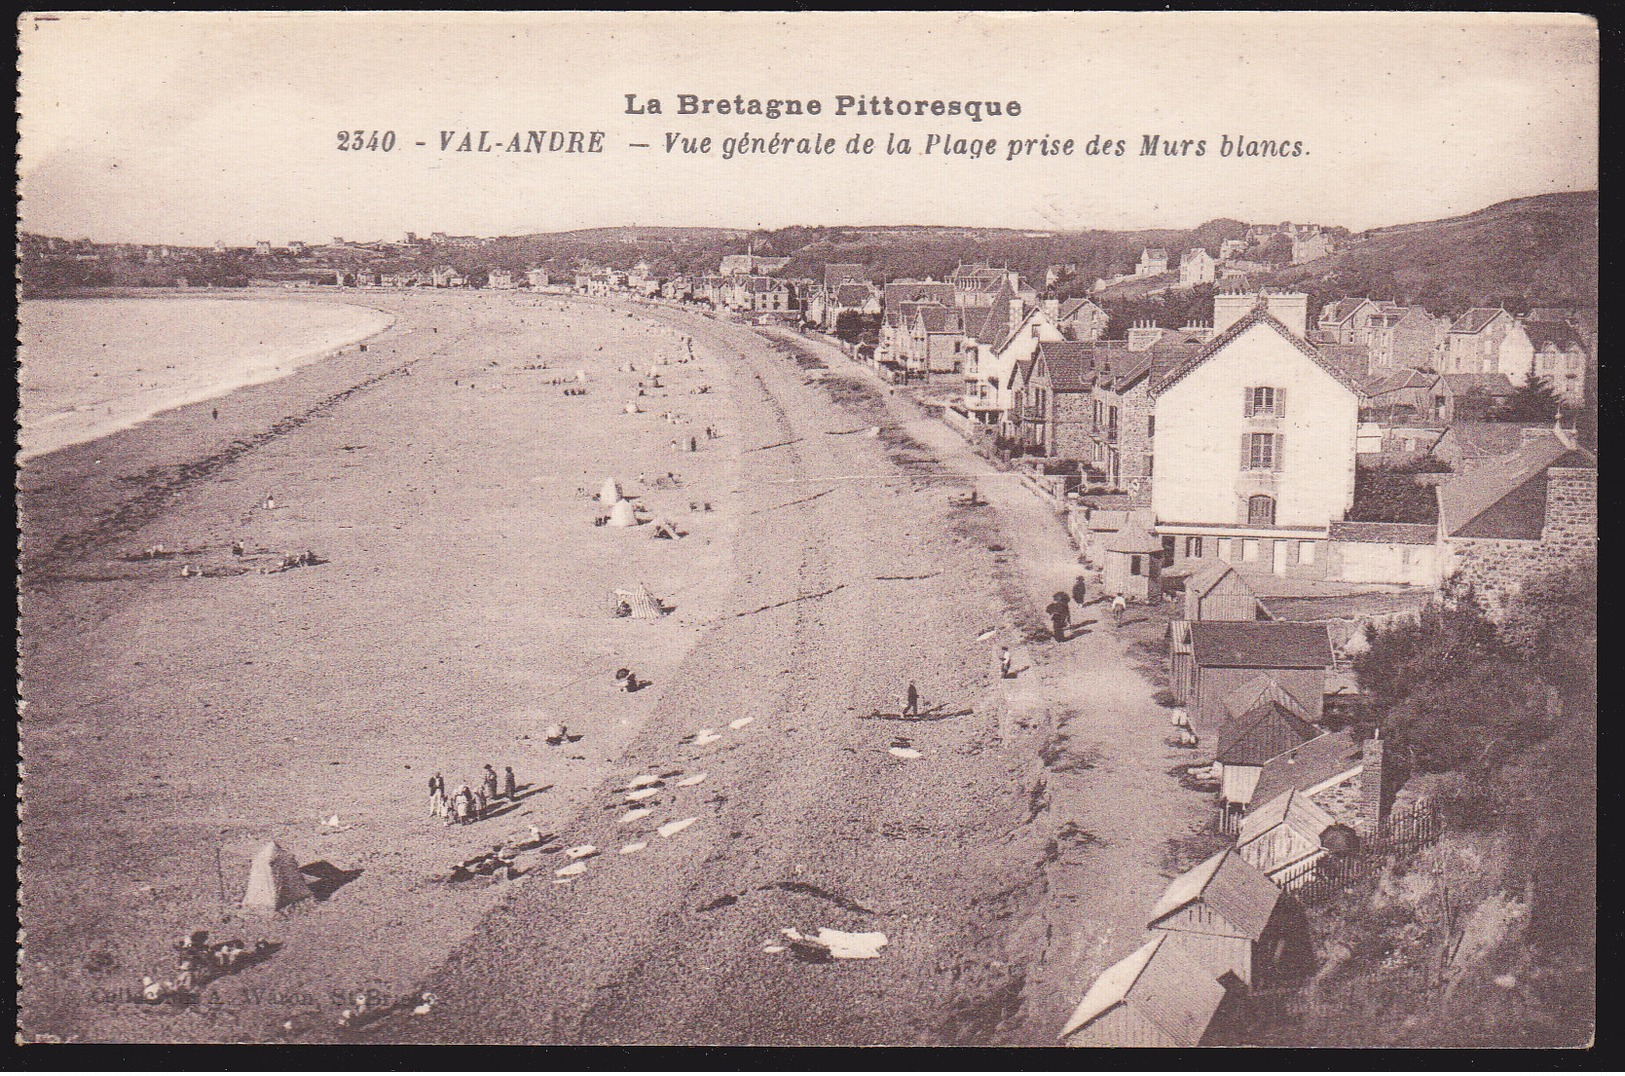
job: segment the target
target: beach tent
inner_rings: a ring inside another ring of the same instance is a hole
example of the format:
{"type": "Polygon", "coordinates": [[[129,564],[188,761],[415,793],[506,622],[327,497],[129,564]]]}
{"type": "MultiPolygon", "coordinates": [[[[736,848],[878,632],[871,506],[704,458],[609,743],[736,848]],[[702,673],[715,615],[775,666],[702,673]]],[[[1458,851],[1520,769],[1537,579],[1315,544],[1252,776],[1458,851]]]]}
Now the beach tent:
{"type": "Polygon", "coordinates": [[[272,915],[285,906],[309,898],[312,894],[294,857],[273,840],[260,847],[252,862],[247,888],[242,903],[244,909],[272,915]]]}
{"type": "Polygon", "coordinates": [[[656,619],[665,614],[663,606],[643,584],[639,583],[633,588],[616,588],[613,592],[612,606],[618,607],[624,601],[629,607],[633,618],[656,619]]]}
{"type": "Polygon", "coordinates": [[[623,528],[638,526],[638,521],[635,510],[630,502],[622,500],[614,504],[609,517],[607,525],[613,527],[623,528]]]}
{"type": "Polygon", "coordinates": [[[622,499],[621,489],[617,481],[613,478],[606,478],[598,495],[598,500],[604,504],[614,504],[622,499]]]}

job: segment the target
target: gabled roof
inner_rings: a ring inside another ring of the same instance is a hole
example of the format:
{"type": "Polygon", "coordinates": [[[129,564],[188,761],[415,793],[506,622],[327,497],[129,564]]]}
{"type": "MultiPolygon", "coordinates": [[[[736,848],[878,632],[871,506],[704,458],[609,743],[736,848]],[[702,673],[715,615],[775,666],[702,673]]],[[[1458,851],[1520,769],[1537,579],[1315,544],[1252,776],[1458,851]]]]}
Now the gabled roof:
{"type": "Polygon", "coordinates": [[[1154,389],[1154,393],[1161,394],[1210,358],[1217,354],[1253,327],[1262,325],[1274,330],[1295,347],[1305,356],[1358,396],[1360,389],[1359,383],[1336,365],[1330,362],[1305,340],[1294,333],[1260,304],[1171,370],[1154,389]]]}
{"type": "Polygon", "coordinates": [[[894,281],[885,285],[883,296],[885,305],[889,309],[896,304],[926,300],[933,300],[945,304],[952,303],[954,296],[954,288],[952,284],[944,282],[910,281],[894,281]]]}
{"type": "MultiPolygon", "coordinates": [[[[1289,789],[1256,807],[1241,819],[1236,840],[1236,849],[1242,849],[1277,827],[1285,825],[1317,846],[1323,830],[1336,823],[1334,818],[1297,789],[1289,789]]],[[[1285,864],[1258,864],[1264,871],[1272,870],[1285,864]]]]}
{"type": "Polygon", "coordinates": [[[1085,308],[1091,308],[1098,313],[1105,313],[1099,306],[1086,297],[1066,300],[1058,307],[1057,322],[1063,322],[1073,318],[1085,312],[1085,308]]]}
{"type": "Polygon", "coordinates": [[[1214,758],[1225,765],[1261,766],[1272,758],[1315,737],[1318,733],[1297,701],[1269,677],[1259,676],[1231,692],[1224,700],[1226,717],[1221,726],[1214,758]]]}
{"type": "Polygon", "coordinates": [[[869,302],[873,295],[870,286],[860,283],[843,283],[834,288],[832,297],[835,304],[844,307],[859,307],[869,302]]]}
{"type": "Polygon", "coordinates": [[[934,334],[954,334],[961,332],[961,323],[958,310],[933,304],[917,304],[916,314],[926,332],[934,334]]]}
{"type": "Polygon", "coordinates": [[[1382,375],[1371,378],[1365,385],[1365,394],[1373,398],[1390,393],[1405,390],[1427,390],[1437,383],[1439,375],[1432,372],[1401,368],[1382,375]]]}
{"type": "Polygon", "coordinates": [[[1573,326],[1566,321],[1525,321],[1523,325],[1523,329],[1537,352],[1550,347],[1559,351],[1579,350],[1584,351],[1584,345],[1573,326]]]}
{"type": "Polygon", "coordinates": [[[1342,324],[1346,322],[1365,305],[1371,302],[1367,298],[1344,298],[1327,305],[1321,312],[1318,320],[1322,323],[1342,324]]]}
{"type": "Polygon", "coordinates": [[[1250,588],[1236,571],[1228,564],[1218,562],[1191,575],[1186,581],[1185,592],[1188,598],[1193,597],[1198,601],[1204,598],[1223,582],[1239,583],[1248,593],[1252,592],[1250,588]]]}
{"type": "Polygon", "coordinates": [[[1268,760],[1261,770],[1252,795],[1255,802],[1265,803],[1287,791],[1296,790],[1305,792],[1325,782],[1363,766],[1363,754],[1361,746],[1355,742],[1352,733],[1346,729],[1322,734],[1268,760]]]}
{"type": "Polygon", "coordinates": [[[1187,249],[1181,256],[1181,265],[1185,265],[1197,261],[1201,257],[1207,257],[1211,261],[1211,255],[1202,247],[1187,249]]]}
{"type": "Polygon", "coordinates": [[[1025,385],[1030,382],[1032,371],[1037,357],[1020,360],[1011,366],[1008,385],[1005,387],[1013,388],[1018,384],[1025,385]]]}
{"type": "Polygon", "coordinates": [[[1484,330],[1499,316],[1509,316],[1503,308],[1473,308],[1468,310],[1451,325],[1449,332],[1453,334],[1475,334],[1484,330]]]}
{"type": "Polygon", "coordinates": [[[1035,356],[1049,377],[1054,392],[1087,392],[1092,386],[1095,348],[1092,344],[1068,341],[1040,341],[1035,356]]]}
{"type": "Polygon", "coordinates": [[[1162,541],[1147,528],[1139,526],[1124,526],[1115,537],[1108,541],[1105,548],[1109,552],[1132,554],[1159,553],[1162,548],[1162,541]]]}
{"type": "Polygon", "coordinates": [[[1012,328],[1009,323],[1009,304],[1018,298],[1006,279],[994,294],[985,314],[977,326],[975,337],[978,343],[990,346],[998,345],[1002,347],[1012,334],[1012,328]]]}
{"type": "Polygon", "coordinates": [[[1175,946],[1166,945],[1167,935],[1159,931],[1156,937],[1103,973],[1094,983],[1059,1035],[1062,1040],[1122,1003],[1130,1006],[1178,1047],[1195,1047],[1201,1040],[1227,992],[1214,977],[1181,955],[1175,946]]]}
{"type": "Polygon", "coordinates": [[[1524,423],[1476,422],[1458,422],[1452,424],[1446,433],[1464,457],[1475,459],[1507,455],[1518,450],[1522,446],[1524,423]]]}
{"type": "Polygon", "coordinates": [[[1441,525],[1445,536],[1460,538],[1540,539],[1544,525],[1548,468],[1555,467],[1595,468],[1597,459],[1584,449],[1570,448],[1554,435],[1534,440],[1507,456],[1488,460],[1467,472],[1457,476],[1438,489],[1441,525]]]}
{"type": "Polygon", "coordinates": [[[1328,634],[1325,624],[1279,621],[1201,621],[1191,624],[1193,655],[1196,665],[1208,667],[1284,668],[1328,668],[1333,664],[1328,634]]]}
{"type": "Polygon", "coordinates": [[[1155,928],[1159,922],[1199,899],[1249,940],[1256,941],[1262,937],[1281,895],[1280,889],[1264,875],[1238,855],[1233,847],[1227,847],[1174,880],[1153,908],[1148,919],[1148,928],[1155,928]]]}
{"type": "Polygon", "coordinates": [[[863,265],[854,263],[827,263],[824,268],[824,283],[827,288],[837,287],[854,281],[867,283],[869,279],[868,271],[863,265]]]}

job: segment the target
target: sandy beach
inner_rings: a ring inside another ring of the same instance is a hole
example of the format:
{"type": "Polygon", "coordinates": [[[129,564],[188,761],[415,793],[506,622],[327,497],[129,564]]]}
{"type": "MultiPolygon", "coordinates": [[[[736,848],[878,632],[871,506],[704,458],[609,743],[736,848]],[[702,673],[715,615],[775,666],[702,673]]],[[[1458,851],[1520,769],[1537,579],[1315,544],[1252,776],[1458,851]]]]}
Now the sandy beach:
{"type": "Polygon", "coordinates": [[[1134,917],[1180,864],[1167,839],[1199,819],[1202,796],[1179,788],[1151,682],[1133,671],[1134,630],[1042,643],[1036,610],[1077,568],[1060,526],[1029,492],[975,460],[955,434],[827,349],[664,308],[547,296],[426,293],[368,297],[396,320],[381,336],[220,401],[171,409],[137,426],[30,460],[21,470],[24,806],[24,1027],[31,1033],[103,1041],[332,1041],[337,1011],[357,990],[394,1000],[431,987],[443,1000],[431,1015],[381,1020],[364,1037],[416,1041],[810,1043],[1047,1042],[1092,975],[1134,946],[1134,917]],[[142,1007],[124,996],[146,974],[168,974],[174,937],[198,929],[282,943],[273,960],[217,982],[194,1008],[142,1007]],[[553,851],[522,881],[448,881],[452,865],[535,826],[554,847],[594,845],[585,873],[556,880],[553,851]],[[328,885],[274,920],[236,912],[254,849],[275,838],[328,885]],[[473,827],[445,827],[427,811],[428,777],[474,781],[485,763],[515,768],[521,796],[473,827]],[[764,951],[786,928],[885,931],[884,959],[812,965],[764,951]],[[605,477],[684,536],[593,526],[605,477]],[[656,621],[612,617],[613,589],[642,584],[674,610],[656,621]],[[626,792],[637,774],[661,781],[633,821],[626,792]],[[995,674],[998,646],[1015,646],[1026,670],[1011,682],[995,674]],[[910,678],[925,697],[921,721],[896,720],[910,678]],[[319,564],[266,575],[285,551],[309,549],[319,564]],[[623,666],[649,685],[627,694],[610,683],[623,666]],[[992,508],[955,507],[974,482],[992,508]],[[553,747],[542,731],[558,722],[575,738],[553,747]]]}

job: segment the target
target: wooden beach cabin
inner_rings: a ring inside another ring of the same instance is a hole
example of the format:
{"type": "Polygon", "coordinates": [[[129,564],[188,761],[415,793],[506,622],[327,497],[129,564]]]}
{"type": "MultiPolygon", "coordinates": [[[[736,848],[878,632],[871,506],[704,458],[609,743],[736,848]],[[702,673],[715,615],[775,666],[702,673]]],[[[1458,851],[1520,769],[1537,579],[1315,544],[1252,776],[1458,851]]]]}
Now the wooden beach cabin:
{"type": "Polygon", "coordinates": [[[1309,721],[1318,722],[1323,710],[1326,679],[1333,660],[1326,626],[1322,623],[1275,621],[1203,621],[1190,623],[1193,672],[1191,718],[1194,731],[1206,742],[1217,734],[1225,719],[1224,700],[1236,689],[1262,675],[1274,680],[1300,705],[1309,721]]]}
{"type": "Polygon", "coordinates": [[[1262,619],[1259,603],[1252,589],[1234,568],[1219,562],[1190,576],[1186,581],[1183,605],[1183,619],[1188,621],[1211,620],[1250,621],[1262,619]]]}
{"type": "Polygon", "coordinates": [[[1296,941],[1301,941],[1301,919],[1293,915],[1278,886],[1229,847],[1174,879],[1150,913],[1148,929],[1168,934],[1168,944],[1176,947],[1182,955],[1220,981],[1230,974],[1248,988],[1269,982],[1296,941]]]}
{"type": "Polygon", "coordinates": [[[1136,525],[1130,525],[1106,542],[1103,577],[1103,587],[1106,593],[1114,596],[1120,594],[1130,601],[1145,603],[1161,597],[1160,571],[1162,560],[1162,542],[1148,530],[1136,525]]]}
{"type": "Polygon", "coordinates": [[[1059,1035],[1068,1046],[1139,1047],[1195,1047],[1202,1041],[1228,991],[1214,977],[1180,953],[1165,931],[1099,975],[1059,1035]]]}
{"type": "Polygon", "coordinates": [[[1220,768],[1221,798],[1227,807],[1244,808],[1253,800],[1254,788],[1265,765],[1274,758],[1314,739],[1319,733],[1304,707],[1276,681],[1267,675],[1259,674],[1230,692],[1223,700],[1223,716],[1214,757],[1220,768]]]}
{"type": "Polygon", "coordinates": [[[1315,864],[1327,854],[1321,837],[1337,821],[1303,792],[1292,789],[1257,807],[1242,818],[1235,847],[1243,859],[1264,873],[1270,880],[1289,892],[1312,880],[1315,864]]]}

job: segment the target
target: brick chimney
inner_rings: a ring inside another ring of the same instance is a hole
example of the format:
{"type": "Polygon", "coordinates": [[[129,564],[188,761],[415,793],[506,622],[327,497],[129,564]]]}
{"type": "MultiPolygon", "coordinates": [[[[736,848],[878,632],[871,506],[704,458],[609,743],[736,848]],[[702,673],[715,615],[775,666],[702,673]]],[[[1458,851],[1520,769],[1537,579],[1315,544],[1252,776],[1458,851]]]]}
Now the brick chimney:
{"type": "Polygon", "coordinates": [[[1013,333],[1019,326],[1025,315],[1024,305],[1021,299],[1017,298],[1009,300],[1008,317],[1008,330],[1013,333]]]}
{"type": "Polygon", "coordinates": [[[1364,743],[1362,750],[1362,771],[1360,779],[1360,798],[1358,808],[1359,829],[1365,837],[1380,835],[1382,824],[1386,818],[1390,804],[1389,788],[1390,779],[1386,771],[1384,742],[1380,740],[1380,729],[1364,743]]]}
{"type": "Polygon", "coordinates": [[[1059,300],[1054,298],[1047,298],[1042,301],[1042,308],[1045,316],[1053,321],[1057,319],[1059,315],[1059,300]]]}

